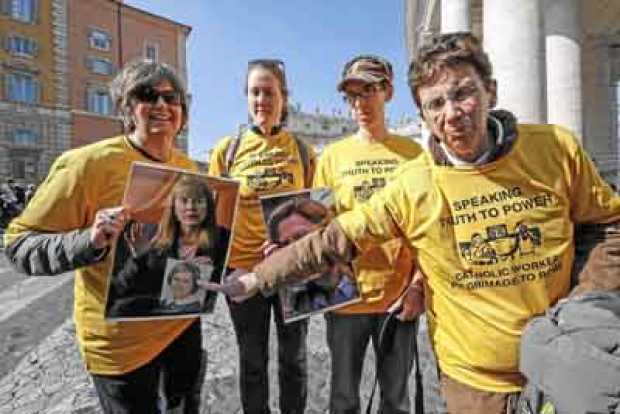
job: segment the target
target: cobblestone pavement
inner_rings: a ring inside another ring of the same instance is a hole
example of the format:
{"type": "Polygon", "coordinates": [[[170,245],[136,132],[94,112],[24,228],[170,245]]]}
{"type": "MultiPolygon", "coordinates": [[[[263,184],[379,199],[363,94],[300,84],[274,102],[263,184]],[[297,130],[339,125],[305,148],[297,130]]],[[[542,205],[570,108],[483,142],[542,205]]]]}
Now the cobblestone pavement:
{"type": "MultiPolygon", "coordinates": [[[[14,342],[5,339],[0,350],[0,387],[0,414],[30,414],[39,413],[60,414],[79,413],[83,414],[100,413],[93,388],[81,362],[74,338],[74,328],[70,318],[71,288],[70,283],[29,305],[26,309],[8,320],[9,324],[0,325],[0,338],[5,338],[13,332],[14,342]],[[20,328],[18,336],[14,334],[16,327],[20,328]]],[[[203,318],[203,328],[205,344],[208,351],[208,368],[202,396],[202,413],[225,414],[240,413],[239,394],[237,383],[237,353],[233,330],[224,301],[219,299],[215,313],[203,318]]],[[[309,356],[309,393],[307,414],[327,413],[329,388],[329,354],[325,345],[323,317],[316,316],[311,319],[308,342],[309,356]]],[[[425,379],[425,413],[445,413],[437,394],[437,383],[424,328],[421,333],[424,350],[422,357],[423,374],[425,379]]],[[[367,402],[373,378],[374,357],[370,349],[364,369],[361,394],[364,408],[367,402]]],[[[277,406],[278,399],[276,363],[272,357],[269,368],[271,384],[271,406],[274,413],[278,413],[277,406]]],[[[272,335],[270,346],[272,355],[276,355],[276,335],[272,335]]]]}

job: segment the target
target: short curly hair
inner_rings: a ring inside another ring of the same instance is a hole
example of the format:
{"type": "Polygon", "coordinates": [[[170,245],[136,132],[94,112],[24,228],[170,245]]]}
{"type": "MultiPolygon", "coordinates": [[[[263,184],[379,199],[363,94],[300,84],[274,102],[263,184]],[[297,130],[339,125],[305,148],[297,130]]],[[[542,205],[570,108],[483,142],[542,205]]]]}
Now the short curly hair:
{"type": "Polygon", "coordinates": [[[421,86],[433,84],[443,69],[463,64],[469,64],[475,69],[485,83],[492,82],[492,65],[488,56],[483,50],[479,40],[469,32],[458,32],[446,34],[440,34],[433,37],[430,42],[420,48],[415,58],[410,64],[408,72],[408,84],[417,107],[421,108],[418,91],[421,86]]]}
{"type": "Polygon", "coordinates": [[[188,118],[188,102],[186,88],[183,82],[172,67],[164,63],[156,62],[149,60],[142,60],[140,59],[127,63],[112,81],[109,86],[110,95],[117,113],[122,119],[123,125],[125,132],[130,133],[134,131],[136,127],[132,112],[135,104],[135,92],[139,89],[148,86],[152,87],[165,80],[169,81],[173,88],[180,94],[182,111],[183,116],[181,129],[187,124],[188,118]]]}

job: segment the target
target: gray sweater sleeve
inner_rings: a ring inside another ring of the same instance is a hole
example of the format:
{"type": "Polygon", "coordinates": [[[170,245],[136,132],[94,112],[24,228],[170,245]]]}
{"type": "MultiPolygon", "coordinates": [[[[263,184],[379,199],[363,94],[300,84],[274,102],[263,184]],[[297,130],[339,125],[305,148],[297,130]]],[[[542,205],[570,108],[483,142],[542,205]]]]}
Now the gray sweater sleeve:
{"type": "Polygon", "coordinates": [[[54,275],[70,271],[99,262],[108,254],[110,248],[97,249],[90,243],[90,228],[80,229],[64,233],[52,233],[30,232],[25,233],[8,245],[5,250],[5,254],[12,265],[20,272],[29,275],[54,275]]]}

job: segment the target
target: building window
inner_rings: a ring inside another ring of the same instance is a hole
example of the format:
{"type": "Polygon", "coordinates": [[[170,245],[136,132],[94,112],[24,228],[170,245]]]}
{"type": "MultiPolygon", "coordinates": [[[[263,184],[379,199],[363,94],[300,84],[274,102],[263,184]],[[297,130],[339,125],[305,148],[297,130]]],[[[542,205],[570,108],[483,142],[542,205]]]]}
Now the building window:
{"type": "Polygon", "coordinates": [[[26,160],[22,159],[13,159],[12,161],[11,159],[12,169],[12,177],[16,179],[25,179],[26,177],[26,160]]]}
{"type": "Polygon", "coordinates": [[[37,0],[4,0],[8,2],[8,12],[9,16],[15,20],[28,23],[34,23],[36,19],[37,11],[37,0]]]}
{"type": "Polygon", "coordinates": [[[96,74],[105,75],[111,75],[113,71],[113,67],[111,62],[104,58],[92,57],[88,59],[88,65],[91,71],[96,74]]]}
{"type": "Polygon", "coordinates": [[[11,139],[12,143],[16,145],[31,146],[36,145],[40,139],[40,135],[36,132],[30,129],[23,128],[19,128],[12,131],[11,135],[11,139]]]}
{"type": "Polygon", "coordinates": [[[110,115],[112,111],[111,99],[107,92],[103,89],[89,89],[87,92],[87,110],[91,112],[97,113],[103,115],[110,115]]]}
{"type": "Polygon", "coordinates": [[[146,43],[145,46],[145,58],[154,62],[158,62],[158,45],[153,43],[146,43]]]}
{"type": "Polygon", "coordinates": [[[89,41],[90,47],[96,49],[104,51],[110,50],[111,44],[111,38],[109,34],[104,31],[97,29],[92,29],[89,36],[89,41]]]}
{"type": "Polygon", "coordinates": [[[36,180],[38,169],[37,167],[40,154],[34,153],[32,149],[19,149],[15,151],[11,151],[8,155],[10,160],[10,171],[12,178],[23,180],[36,180]]]}
{"type": "Polygon", "coordinates": [[[6,78],[6,95],[8,100],[16,102],[34,104],[39,102],[39,82],[34,75],[23,73],[9,73],[6,78]]]}
{"type": "Polygon", "coordinates": [[[38,47],[36,41],[32,39],[27,38],[20,36],[9,36],[7,43],[7,51],[15,56],[29,57],[33,57],[36,55],[38,47]]]}

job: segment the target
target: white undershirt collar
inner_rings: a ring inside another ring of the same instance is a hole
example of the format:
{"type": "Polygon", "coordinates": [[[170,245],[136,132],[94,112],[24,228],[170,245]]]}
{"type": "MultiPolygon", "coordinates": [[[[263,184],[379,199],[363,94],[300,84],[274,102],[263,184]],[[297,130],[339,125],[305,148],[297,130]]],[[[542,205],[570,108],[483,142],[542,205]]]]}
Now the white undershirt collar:
{"type": "Polygon", "coordinates": [[[495,135],[494,137],[490,127],[489,130],[490,136],[492,137],[491,144],[488,149],[483,152],[475,161],[469,161],[463,160],[451,153],[449,149],[445,146],[443,142],[439,143],[446,156],[452,165],[459,167],[467,167],[484,165],[489,162],[495,148],[503,144],[504,138],[504,131],[503,126],[499,119],[492,115],[489,115],[489,119],[494,122],[496,127],[495,135]]]}

